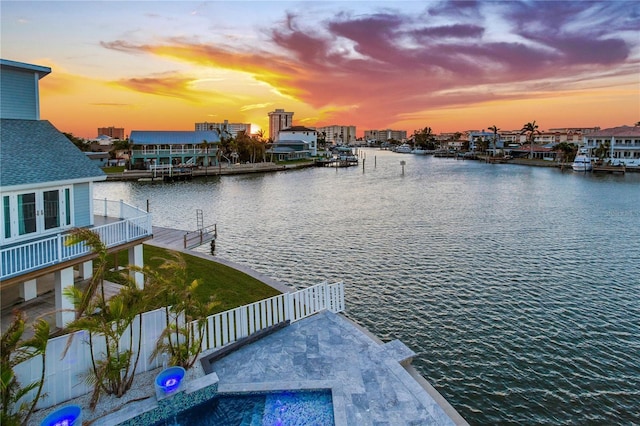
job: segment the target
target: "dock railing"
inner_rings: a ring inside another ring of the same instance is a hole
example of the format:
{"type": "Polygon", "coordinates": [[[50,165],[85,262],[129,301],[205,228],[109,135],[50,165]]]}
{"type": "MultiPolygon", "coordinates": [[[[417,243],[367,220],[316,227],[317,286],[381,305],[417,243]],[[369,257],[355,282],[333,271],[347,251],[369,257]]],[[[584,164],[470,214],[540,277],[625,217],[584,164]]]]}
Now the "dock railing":
{"type": "MultiPolygon", "coordinates": [[[[202,351],[218,348],[284,321],[295,322],[326,309],[336,313],[344,311],[344,282],[332,284],[324,282],[292,293],[286,293],[247,305],[210,316],[206,318],[206,331],[202,351]]],[[[100,362],[99,357],[92,361],[89,343],[89,333],[85,331],[74,332],[68,349],[65,354],[65,349],[69,342],[70,335],[59,336],[48,341],[46,352],[46,376],[43,389],[43,395],[36,405],[40,409],[50,407],[71,399],[91,392],[92,388],[85,379],[93,361],[100,362]]],[[[139,361],[136,372],[140,373],[160,367],[163,363],[161,357],[150,358],[158,339],[166,327],[165,307],[144,313],[134,321],[132,333],[135,342],[140,335],[141,341],[139,361]],[[138,334],[138,329],[142,329],[142,335],[138,334]]],[[[14,369],[20,383],[30,383],[40,378],[42,357],[36,357],[20,364],[14,369]]],[[[104,337],[92,335],[91,339],[94,349],[94,354],[105,353],[99,349],[104,346],[104,337]]],[[[123,333],[122,347],[129,347],[129,330],[123,333]]],[[[24,397],[24,401],[34,397],[36,389],[24,397]]],[[[195,333],[198,321],[193,321],[191,325],[195,333]]]]}
{"type": "Polygon", "coordinates": [[[201,245],[205,243],[217,239],[217,225],[213,224],[202,228],[195,231],[190,231],[185,233],[183,240],[184,248],[187,249],[193,248],[201,245]]]}

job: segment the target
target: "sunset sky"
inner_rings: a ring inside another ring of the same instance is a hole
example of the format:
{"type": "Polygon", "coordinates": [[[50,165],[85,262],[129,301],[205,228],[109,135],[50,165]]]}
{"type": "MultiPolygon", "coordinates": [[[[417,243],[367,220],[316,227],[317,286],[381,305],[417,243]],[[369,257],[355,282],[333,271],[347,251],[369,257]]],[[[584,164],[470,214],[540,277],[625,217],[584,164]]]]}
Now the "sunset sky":
{"type": "Polygon", "coordinates": [[[194,122],[249,122],[268,133],[268,112],[280,107],[293,113],[294,126],[356,125],[358,137],[366,130],[392,128],[409,132],[428,126],[436,133],[481,129],[494,125],[504,130],[520,129],[525,123],[535,120],[542,130],[551,128],[632,125],[640,120],[640,1],[571,1],[514,2],[436,1],[362,2],[226,1],[204,2],[152,1],[125,2],[105,1],[1,1],[1,58],[51,67],[52,73],[40,81],[41,118],[51,121],[59,130],[87,138],[96,138],[98,127],[124,127],[127,135],[133,130],[194,130],[194,122]]]}

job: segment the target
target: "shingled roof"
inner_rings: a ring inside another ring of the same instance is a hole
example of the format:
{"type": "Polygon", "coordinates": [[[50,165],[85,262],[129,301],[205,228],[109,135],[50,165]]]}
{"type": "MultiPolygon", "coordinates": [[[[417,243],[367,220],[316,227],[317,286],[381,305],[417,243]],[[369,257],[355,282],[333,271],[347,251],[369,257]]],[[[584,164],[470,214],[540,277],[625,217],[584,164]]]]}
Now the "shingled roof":
{"type": "Polygon", "coordinates": [[[0,184],[5,190],[12,186],[33,185],[50,182],[55,183],[74,181],[97,181],[106,179],[104,172],[49,122],[44,120],[0,119],[1,127],[0,156],[2,163],[0,170],[0,184]]]}
{"type": "Polygon", "coordinates": [[[162,144],[167,145],[196,144],[194,145],[201,144],[205,140],[209,143],[216,143],[221,141],[218,133],[216,130],[210,131],[150,131],[134,130],[131,131],[130,140],[133,141],[133,145],[162,144]]]}

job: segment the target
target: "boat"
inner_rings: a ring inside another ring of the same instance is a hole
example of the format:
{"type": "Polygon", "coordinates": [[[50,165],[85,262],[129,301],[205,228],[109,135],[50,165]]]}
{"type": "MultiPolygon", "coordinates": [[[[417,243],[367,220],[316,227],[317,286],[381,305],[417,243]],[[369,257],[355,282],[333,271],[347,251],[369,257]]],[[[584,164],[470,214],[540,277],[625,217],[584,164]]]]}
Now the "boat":
{"type": "Polygon", "coordinates": [[[421,155],[426,155],[427,153],[427,151],[423,149],[416,148],[411,151],[412,154],[421,155]]]}
{"type": "Polygon", "coordinates": [[[584,172],[592,170],[592,166],[591,159],[586,149],[581,149],[575,158],[572,164],[572,169],[575,171],[579,171],[584,172]]]}
{"type": "Polygon", "coordinates": [[[354,154],[352,148],[347,146],[337,146],[334,151],[337,159],[340,161],[352,163],[358,163],[358,157],[354,154]]]}
{"type": "Polygon", "coordinates": [[[623,166],[628,169],[639,170],[640,170],[640,158],[633,159],[629,158],[613,158],[615,159],[610,159],[609,161],[612,166],[623,166]]]}
{"type": "Polygon", "coordinates": [[[403,144],[398,146],[394,149],[394,152],[401,153],[411,153],[412,151],[411,146],[407,144],[403,144]]]}

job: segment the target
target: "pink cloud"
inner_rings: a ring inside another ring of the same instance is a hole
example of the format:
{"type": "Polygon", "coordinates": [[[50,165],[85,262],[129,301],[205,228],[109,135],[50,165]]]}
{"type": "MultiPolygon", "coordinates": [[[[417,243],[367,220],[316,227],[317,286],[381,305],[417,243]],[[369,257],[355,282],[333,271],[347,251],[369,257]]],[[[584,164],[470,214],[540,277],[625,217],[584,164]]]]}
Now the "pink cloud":
{"type": "MultiPolygon", "coordinates": [[[[408,115],[431,108],[448,107],[490,99],[509,99],[528,96],[527,89],[544,85],[547,91],[562,90],[568,75],[587,84],[616,69],[615,73],[627,76],[637,71],[637,64],[629,65],[632,42],[623,37],[623,31],[640,31],[640,19],[633,20],[628,17],[639,11],[632,3],[616,4],[574,2],[500,3],[503,16],[514,28],[512,36],[500,41],[484,40],[489,20],[480,2],[456,2],[441,3],[417,15],[388,10],[367,15],[337,14],[324,20],[316,19],[313,26],[308,25],[309,17],[288,13],[284,21],[272,27],[262,49],[205,44],[186,40],[170,39],[159,45],[135,45],[121,41],[103,43],[103,47],[132,53],[141,52],[168,56],[195,63],[249,72],[258,80],[266,82],[280,91],[315,107],[338,110],[340,117],[327,116],[327,122],[356,120],[364,126],[379,126],[383,123],[393,123],[408,115]],[[487,86],[498,83],[518,85],[520,93],[487,93],[487,86]],[[435,19],[447,18],[448,25],[435,24],[435,19]],[[584,26],[576,21],[578,15],[584,20],[584,26]]],[[[180,80],[164,85],[155,80],[133,79],[127,85],[138,90],[174,95],[186,87],[180,80]]]]}

